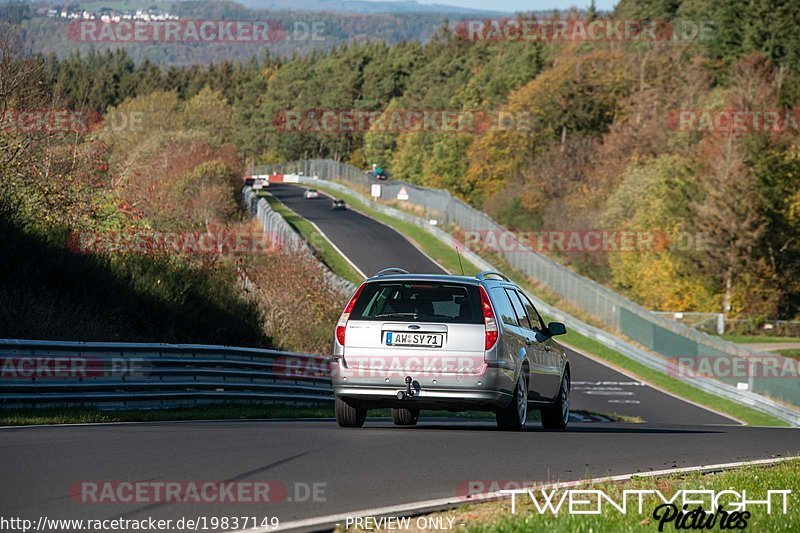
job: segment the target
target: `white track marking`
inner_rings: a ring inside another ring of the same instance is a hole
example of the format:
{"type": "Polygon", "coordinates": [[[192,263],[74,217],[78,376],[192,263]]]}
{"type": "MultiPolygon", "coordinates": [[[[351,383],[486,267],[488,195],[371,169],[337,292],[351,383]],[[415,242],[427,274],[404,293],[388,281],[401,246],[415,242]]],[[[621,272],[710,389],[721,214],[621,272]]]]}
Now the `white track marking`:
{"type": "Polygon", "coordinates": [[[673,397],[681,401],[685,402],[733,421],[741,425],[747,425],[744,421],[727,414],[685,398],[646,381],[642,380],[627,370],[618,366],[603,360],[583,350],[564,342],[559,341],[560,344],[595,362],[620,373],[638,382],[662,393],[673,397]]]}
{"type": "Polygon", "coordinates": [[[333,242],[317,225],[317,224],[308,219],[304,219],[308,222],[314,227],[317,231],[334,249],[357,273],[365,279],[368,277],[355,263],[350,260],[348,256],[343,253],[333,242]]]}

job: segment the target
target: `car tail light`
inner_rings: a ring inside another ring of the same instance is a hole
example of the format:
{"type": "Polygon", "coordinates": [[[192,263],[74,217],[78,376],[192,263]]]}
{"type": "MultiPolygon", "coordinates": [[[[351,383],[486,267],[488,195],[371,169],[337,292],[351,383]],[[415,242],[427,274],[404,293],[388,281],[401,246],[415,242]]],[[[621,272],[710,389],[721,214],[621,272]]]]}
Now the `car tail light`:
{"type": "Polygon", "coordinates": [[[336,329],[336,338],[340,345],[345,346],[345,334],[347,322],[359,296],[363,290],[365,284],[361,284],[349,301],[339,319],[336,329]]]}
{"type": "Polygon", "coordinates": [[[498,328],[495,316],[488,294],[484,288],[485,287],[480,286],[481,304],[485,326],[485,350],[488,351],[494,346],[498,338],[498,328]]]}

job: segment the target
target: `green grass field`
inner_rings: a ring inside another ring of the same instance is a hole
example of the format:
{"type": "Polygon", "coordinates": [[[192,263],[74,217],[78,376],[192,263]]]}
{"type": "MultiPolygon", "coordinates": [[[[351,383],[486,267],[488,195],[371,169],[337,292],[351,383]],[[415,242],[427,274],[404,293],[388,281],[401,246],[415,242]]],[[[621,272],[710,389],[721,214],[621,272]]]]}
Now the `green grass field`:
{"type": "Polygon", "coordinates": [[[721,338],[730,342],[745,344],[754,343],[771,343],[794,342],[800,342],[800,338],[796,337],[781,337],[761,335],[744,335],[733,333],[727,333],[720,336],[721,338]]]}
{"type": "Polygon", "coordinates": [[[785,357],[800,359],[800,349],[787,349],[783,350],[777,350],[776,352],[785,357]]]}
{"type": "MultiPolygon", "coordinates": [[[[713,474],[689,473],[656,478],[650,477],[639,477],[623,483],[605,483],[581,485],[580,489],[600,490],[616,502],[622,501],[624,490],[659,490],[665,499],[672,498],[678,491],[709,490],[718,492],[731,490],[741,494],[746,491],[747,500],[766,499],[769,490],[791,490],[786,498],[787,506],[785,515],[782,506],[782,496],[774,493],[770,496],[773,504],[770,514],[764,505],[747,506],[751,516],[746,521],[746,531],[763,532],[800,532],[800,461],[795,459],[774,465],[749,466],[713,474]]],[[[658,532],[662,510],[657,520],[653,515],[657,506],[663,503],[655,493],[643,496],[642,513],[637,508],[638,498],[629,495],[629,506],[625,514],[608,505],[603,505],[601,514],[568,514],[567,502],[555,515],[550,510],[540,514],[527,493],[516,496],[515,514],[511,511],[510,497],[496,502],[461,506],[455,509],[429,515],[431,519],[444,518],[444,525],[450,518],[460,531],[513,533],[520,532],[577,533],[658,532]]],[[[721,498],[720,503],[728,504],[734,501],[734,496],[729,494],[721,498]]],[[[674,522],[664,524],[663,531],[677,531],[674,522]]],[[[705,511],[711,511],[707,495],[703,507],[705,511]]],[[[595,506],[582,505],[579,509],[596,508],[597,497],[594,497],[595,506]]],[[[541,505],[543,498],[537,490],[533,491],[541,505]]],[[[717,521],[716,526],[705,530],[722,531],[717,521]]],[[[563,493],[557,492],[553,503],[558,501],[563,493]]],[[[687,494],[688,499],[694,499],[697,494],[687,494]]]]}

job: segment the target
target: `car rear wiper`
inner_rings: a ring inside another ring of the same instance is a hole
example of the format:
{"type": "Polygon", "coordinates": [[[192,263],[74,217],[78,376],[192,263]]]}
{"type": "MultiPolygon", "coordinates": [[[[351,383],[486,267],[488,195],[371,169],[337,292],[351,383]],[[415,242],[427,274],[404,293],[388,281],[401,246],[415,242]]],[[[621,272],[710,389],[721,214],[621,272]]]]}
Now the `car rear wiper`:
{"type": "Polygon", "coordinates": [[[379,318],[400,317],[406,317],[410,316],[416,318],[418,313],[408,312],[393,312],[391,313],[386,313],[377,315],[373,318],[379,318]]]}

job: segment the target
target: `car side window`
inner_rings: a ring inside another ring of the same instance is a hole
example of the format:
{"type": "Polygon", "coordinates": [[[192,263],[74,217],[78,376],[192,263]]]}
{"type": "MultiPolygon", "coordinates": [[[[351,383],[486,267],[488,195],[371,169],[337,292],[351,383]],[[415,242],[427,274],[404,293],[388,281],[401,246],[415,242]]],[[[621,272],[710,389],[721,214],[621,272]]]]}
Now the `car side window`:
{"type": "Polygon", "coordinates": [[[493,302],[496,312],[503,323],[515,326],[519,326],[515,311],[507,294],[502,287],[498,287],[492,290],[493,302]]]}
{"type": "Polygon", "coordinates": [[[525,328],[530,328],[530,324],[526,315],[526,313],[515,291],[511,289],[506,289],[506,292],[511,302],[520,325],[525,328]]]}
{"type": "Polygon", "coordinates": [[[534,306],[530,301],[525,294],[520,291],[516,291],[527,313],[532,329],[544,332],[544,325],[537,311],[534,306]]]}

